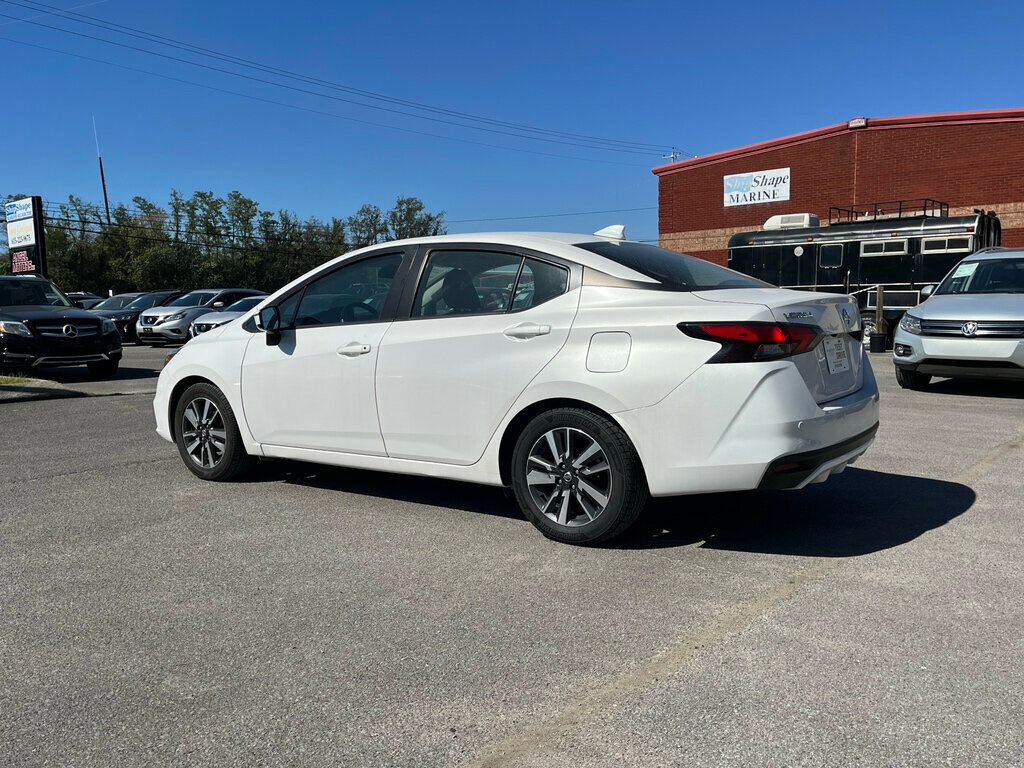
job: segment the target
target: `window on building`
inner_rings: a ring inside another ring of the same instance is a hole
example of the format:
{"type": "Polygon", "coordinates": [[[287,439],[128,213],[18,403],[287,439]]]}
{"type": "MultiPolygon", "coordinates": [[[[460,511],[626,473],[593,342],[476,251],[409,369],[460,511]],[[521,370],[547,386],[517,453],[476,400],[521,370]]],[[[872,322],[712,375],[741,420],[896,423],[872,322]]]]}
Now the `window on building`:
{"type": "Polygon", "coordinates": [[[843,244],[824,244],[819,247],[819,267],[825,269],[841,267],[843,262],[843,244]]]}

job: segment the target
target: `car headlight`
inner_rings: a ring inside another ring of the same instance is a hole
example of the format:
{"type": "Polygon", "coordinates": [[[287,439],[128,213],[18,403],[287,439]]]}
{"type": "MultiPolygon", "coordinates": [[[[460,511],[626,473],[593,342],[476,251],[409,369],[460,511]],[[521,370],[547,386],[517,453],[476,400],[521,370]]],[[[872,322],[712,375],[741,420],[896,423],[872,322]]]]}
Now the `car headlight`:
{"type": "Polygon", "coordinates": [[[905,313],[900,321],[899,327],[906,332],[916,335],[922,335],[921,321],[920,319],[908,313],[905,313]]]}
{"type": "Polygon", "coordinates": [[[20,336],[31,337],[32,333],[24,323],[13,321],[0,321],[0,334],[15,335],[20,336]]]}
{"type": "Polygon", "coordinates": [[[101,323],[101,329],[104,334],[110,333],[117,332],[117,328],[113,321],[113,320],[104,318],[101,323]]]}
{"type": "Polygon", "coordinates": [[[164,318],[159,322],[172,322],[180,320],[186,317],[186,312],[178,312],[164,318]]]}

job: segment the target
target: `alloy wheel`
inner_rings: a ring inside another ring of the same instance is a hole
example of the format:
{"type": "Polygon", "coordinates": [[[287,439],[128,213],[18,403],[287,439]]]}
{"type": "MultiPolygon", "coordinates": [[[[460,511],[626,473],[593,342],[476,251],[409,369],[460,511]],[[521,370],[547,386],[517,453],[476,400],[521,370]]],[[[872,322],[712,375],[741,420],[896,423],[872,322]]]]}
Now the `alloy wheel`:
{"type": "Polygon", "coordinates": [[[226,429],[223,417],[216,403],[206,397],[196,397],[185,407],[182,418],[181,431],[186,452],[192,461],[204,469],[212,469],[222,460],[226,447],[226,429]]]}
{"type": "Polygon", "coordinates": [[[612,490],[611,469],[604,451],[596,439],[579,429],[568,427],[561,427],[544,432],[534,444],[529,453],[526,480],[532,499],[542,513],[553,522],[566,527],[576,527],[589,524],[598,518],[608,506],[612,490]]]}

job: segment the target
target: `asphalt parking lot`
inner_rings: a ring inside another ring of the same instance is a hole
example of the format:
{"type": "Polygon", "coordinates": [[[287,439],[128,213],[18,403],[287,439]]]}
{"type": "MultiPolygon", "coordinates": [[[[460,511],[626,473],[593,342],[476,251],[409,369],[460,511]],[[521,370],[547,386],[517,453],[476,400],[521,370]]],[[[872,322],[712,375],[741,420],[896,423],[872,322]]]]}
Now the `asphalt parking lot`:
{"type": "MultiPolygon", "coordinates": [[[[548,542],[523,520],[502,491],[447,482],[269,462],[248,482],[220,485],[201,483],[182,466],[174,448],[154,435],[149,394],[0,404],[0,754],[7,765],[141,765],[544,766],[1007,766],[1024,764],[1024,503],[1024,387],[940,382],[928,393],[898,391],[887,358],[874,358],[884,397],[879,440],[854,469],[799,493],[688,497],[657,502],[639,528],[609,548],[581,549],[548,542]]],[[[165,352],[129,349],[123,369],[154,369],[165,352]]]]}

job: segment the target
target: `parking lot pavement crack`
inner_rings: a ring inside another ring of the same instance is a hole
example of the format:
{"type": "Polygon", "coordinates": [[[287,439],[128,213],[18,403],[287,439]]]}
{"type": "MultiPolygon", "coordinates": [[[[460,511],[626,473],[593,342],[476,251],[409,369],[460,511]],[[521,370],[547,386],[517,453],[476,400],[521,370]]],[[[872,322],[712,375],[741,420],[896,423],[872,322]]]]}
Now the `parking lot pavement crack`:
{"type": "Polygon", "coordinates": [[[524,729],[486,747],[468,764],[477,768],[492,768],[528,764],[558,746],[569,733],[581,730],[599,716],[629,699],[648,686],[682,671],[708,649],[739,633],[786,601],[801,589],[830,575],[845,562],[844,558],[817,558],[766,591],[724,609],[710,621],[681,636],[660,652],[606,684],[590,691],[565,705],[558,714],[544,721],[532,723],[524,729]]]}

